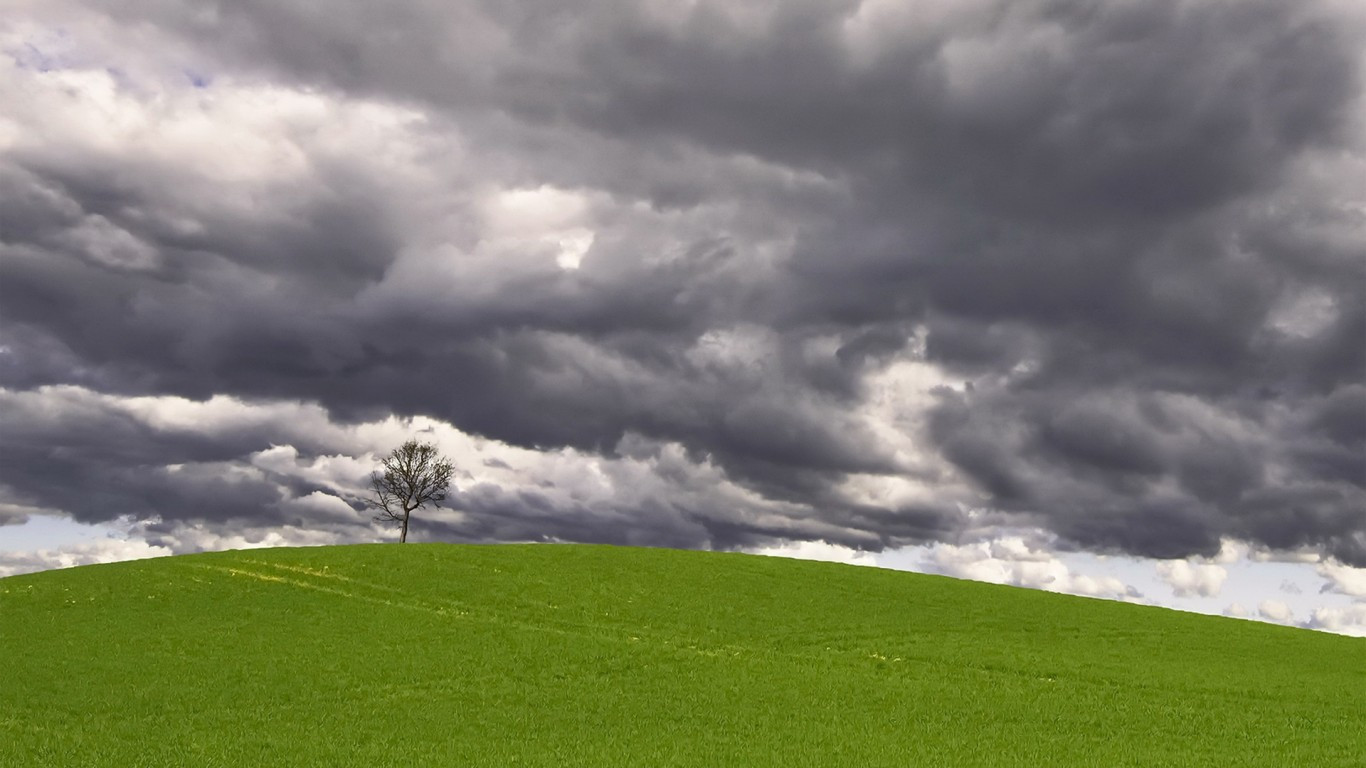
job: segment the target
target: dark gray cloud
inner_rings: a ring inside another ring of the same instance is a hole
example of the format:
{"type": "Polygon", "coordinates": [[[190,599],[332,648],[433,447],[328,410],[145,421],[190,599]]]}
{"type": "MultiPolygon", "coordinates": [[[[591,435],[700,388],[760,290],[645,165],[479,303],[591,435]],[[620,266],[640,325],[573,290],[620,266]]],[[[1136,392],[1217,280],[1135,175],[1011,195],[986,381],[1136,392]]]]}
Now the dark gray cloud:
{"type": "MultiPolygon", "coordinates": [[[[670,481],[650,495],[581,500],[534,485],[471,484],[443,535],[466,539],[551,538],[726,547],[816,537],[871,548],[953,537],[966,506],[1049,528],[1073,546],[1165,557],[1217,552],[1222,536],[1274,547],[1312,547],[1366,564],[1366,233],[1358,174],[1365,169],[1362,17],[1344,3],[1223,2],[707,3],[585,3],[569,13],[521,3],[404,3],[380,12],[355,4],[124,1],[88,7],[59,2],[7,36],[10,72],[41,94],[0,161],[0,385],[18,393],[69,384],[108,394],[320,403],[338,423],[423,414],[517,447],[579,450],[625,461],[631,441],[682,447],[690,470],[709,465],[752,495],[745,504],[670,481]],[[897,387],[921,393],[947,382],[913,414],[892,404],[897,387]],[[882,481],[910,481],[922,491],[900,497],[867,490],[882,481]],[[907,363],[939,373],[932,383],[898,374],[907,363]],[[134,29],[150,44],[122,44],[107,31],[134,29]]],[[[98,520],[123,514],[246,525],[291,524],[295,500],[322,488],[289,476],[229,471],[276,440],[312,457],[357,450],[303,432],[208,430],[170,435],[98,411],[34,421],[26,410],[0,435],[0,481],[16,501],[98,520]]]]}
{"type": "Polygon", "coordinates": [[[1366,553],[1360,533],[1366,508],[1366,458],[1361,451],[1338,450],[1332,440],[1306,429],[1292,417],[1282,424],[1275,414],[1284,403],[1236,403],[1223,408],[1189,395],[1121,390],[1063,393],[1016,386],[961,394],[945,393],[931,430],[951,460],[990,491],[999,504],[1018,511],[1045,510],[1050,528],[1083,547],[1112,548],[1159,558],[1217,554],[1222,536],[1241,538],[1279,548],[1315,547],[1349,562],[1360,562],[1366,553]],[[1307,453],[1322,463],[1305,462],[1307,453]]]}

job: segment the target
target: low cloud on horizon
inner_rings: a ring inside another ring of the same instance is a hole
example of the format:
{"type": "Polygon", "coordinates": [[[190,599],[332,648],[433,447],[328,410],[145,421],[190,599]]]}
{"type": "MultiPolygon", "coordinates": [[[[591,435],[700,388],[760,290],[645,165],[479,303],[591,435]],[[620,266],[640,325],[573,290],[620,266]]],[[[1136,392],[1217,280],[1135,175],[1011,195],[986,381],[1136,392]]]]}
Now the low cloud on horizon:
{"type": "MultiPolygon", "coordinates": [[[[418,537],[457,541],[557,540],[757,551],[817,542],[857,554],[925,548],[932,567],[1023,582],[1044,578],[1121,599],[1132,584],[1058,569],[1054,555],[1163,560],[1160,582],[1193,601],[1220,594],[1226,548],[1314,562],[1328,585],[1355,583],[1366,564],[1366,21],[1366,8],[1347,0],[1120,0],[583,2],[570,11],[527,2],[359,3],[23,0],[0,26],[0,531],[40,516],[134,527],[138,547],[190,551],[242,542],[315,543],[376,538],[360,496],[376,458],[413,433],[436,440],[457,460],[452,508],[416,523],[418,537]]],[[[1290,621],[1292,592],[1274,586],[1232,612],[1290,621]]],[[[1349,588],[1320,623],[1366,627],[1366,595],[1349,588]]]]}

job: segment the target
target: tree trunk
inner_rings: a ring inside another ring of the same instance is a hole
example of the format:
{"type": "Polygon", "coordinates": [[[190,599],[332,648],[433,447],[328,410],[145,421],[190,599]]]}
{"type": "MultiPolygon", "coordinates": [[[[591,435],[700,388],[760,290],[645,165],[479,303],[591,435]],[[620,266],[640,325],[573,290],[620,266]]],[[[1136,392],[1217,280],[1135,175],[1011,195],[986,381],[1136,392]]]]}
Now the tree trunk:
{"type": "Polygon", "coordinates": [[[405,543],[408,531],[411,511],[406,509],[401,529],[400,544],[405,543]]]}

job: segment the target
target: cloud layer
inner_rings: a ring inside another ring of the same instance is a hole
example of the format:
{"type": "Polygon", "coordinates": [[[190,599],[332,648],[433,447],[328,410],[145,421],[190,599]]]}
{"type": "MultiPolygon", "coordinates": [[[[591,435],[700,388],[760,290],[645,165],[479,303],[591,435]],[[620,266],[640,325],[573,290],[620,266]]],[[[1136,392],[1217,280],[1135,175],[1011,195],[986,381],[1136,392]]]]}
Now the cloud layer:
{"type": "MultiPolygon", "coordinates": [[[[225,536],[289,526],[347,539],[373,535],[355,495],[371,462],[419,421],[467,462],[454,511],[431,520],[430,535],[475,540],[546,538],[725,548],[810,540],[874,550],[936,540],[953,546],[983,520],[1044,528],[1069,548],[1167,558],[1215,555],[1226,538],[1276,550],[1307,549],[1366,566],[1366,114],[1362,79],[1366,21],[1351,2],[1023,1],[584,3],[570,16],[535,3],[407,3],[380,12],[361,4],[124,1],[33,5],[0,32],[0,397],[0,524],[42,509],[93,522],[133,516],[170,538],[191,525],[225,536]]],[[[1218,574],[1172,570],[1173,587],[1212,595],[1218,574]]],[[[943,549],[960,567],[984,553],[943,549]]]]}

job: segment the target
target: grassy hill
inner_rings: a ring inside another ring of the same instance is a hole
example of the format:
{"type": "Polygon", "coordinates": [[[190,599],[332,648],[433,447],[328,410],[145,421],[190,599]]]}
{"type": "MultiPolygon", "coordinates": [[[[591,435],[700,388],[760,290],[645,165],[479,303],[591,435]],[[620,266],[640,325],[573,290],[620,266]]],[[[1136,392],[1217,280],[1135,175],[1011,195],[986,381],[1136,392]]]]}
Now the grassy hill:
{"type": "Polygon", "coordinates": [[[167,766],[590,765],[594,766],[1155,765],[1366,765],[1366,641],[1262,624],[877,569],[729,554],[564,545],[466,546],[409,544],[227,552],[89,567],[0,579],[0,766],[167,766]]]}

